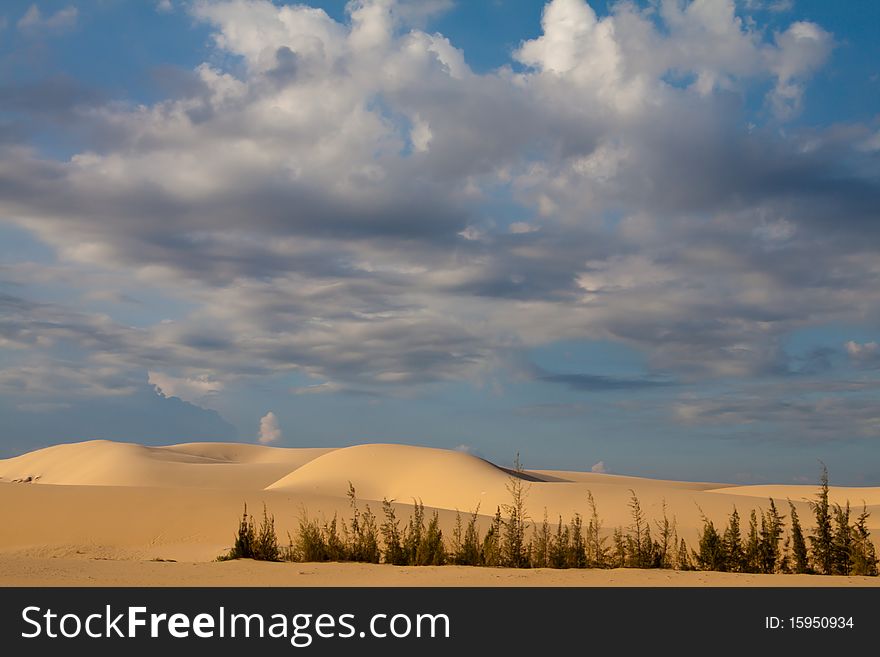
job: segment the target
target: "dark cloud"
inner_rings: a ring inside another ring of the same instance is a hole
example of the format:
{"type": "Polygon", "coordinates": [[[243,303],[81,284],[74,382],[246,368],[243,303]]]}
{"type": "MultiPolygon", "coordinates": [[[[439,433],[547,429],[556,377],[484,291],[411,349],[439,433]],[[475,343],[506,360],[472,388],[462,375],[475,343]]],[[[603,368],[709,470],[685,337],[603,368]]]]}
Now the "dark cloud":
{"type": "Polygon", "coordinates": [[[164,445],[196,440],[221,441],[233,441],[241,438],[235,428],[213,411],[204,409],[174,397],[166,398],[143,386],[129,396],[83,400],[74,405],[39,406],[30,407],[26,404],[18,404],[8,396],[0,401],[0,431],[12,441],[12,445],[20,445],[22,451],[33,448],[34,444],[50,444],[97,439],[115,440],[164,445]]]}
{"type": "Polygon", "coordinates": [[[812,397],[800,397],[773,395],[756,395],[753,391],[745,390],[740,392],[711,398],[694,397],[680,400],[674,407],[674,416],[681,424],[725,428],[745,437],[769,441],[816,442],[846,442],[880,438],[880,431],[876,419],[876,403],[872,396],[857,395],[844,397],[839,391],[817,390],[812,397]]]}
{"type": "Polygon", "coordinates": [[[586,392],[621,391],[665,387],[676,384],[669,381],[660,380],[653,378],[626,378],[584,373],[553,373],[544,371],[539,368],[535,368],[535,378],[541,381],[565,385],[573,390],[586,392]]]}

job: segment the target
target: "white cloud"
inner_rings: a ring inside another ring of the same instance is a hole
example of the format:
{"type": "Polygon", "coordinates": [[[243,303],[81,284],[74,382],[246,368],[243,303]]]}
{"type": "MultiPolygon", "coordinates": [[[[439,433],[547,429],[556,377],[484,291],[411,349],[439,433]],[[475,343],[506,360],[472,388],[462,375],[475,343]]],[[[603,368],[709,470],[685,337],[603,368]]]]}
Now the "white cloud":
{"type": "Polygon", "coordinates": [[[157,12],[162,13],[169,13],[173,11],[174,7],[171,0],[159,0],[156,4],[156,8],[157,12]]]}
{"type": "Polygon", "coordinates": [[[860,366],[869,368],[874,367],[880,367],[880,344],[874,341],[862,343],[851,341],[845,342],[845,348],[851,360],[856,364],[860,366]]]}
{"type": "Polygon", "coordinates": [[[591,467],[591,472],[595,473],[604,474],[608,473],[608,471],[604,462],[605,461],[599,461],[591,467]]]}
{"type": "Polygon", "coordinates": [[[467,226],[465,229],[457,233],[461,237],[468,241],[480,241],[485,237],[485,233],[480,229],[474,226],[467,226]]]}
{"type": "Polygon", "coordinates": [[[769,95],[769,100],[777,116],[785,119],[800,113],[806,79],[825,62],[833,47],[833,40],[830,34],[814,23],[803,21],[793,23],[786,30],[775,35],[776,49],[768,51],[769,68],[776,74],[776,85],[769,95]]]}
{"type": "Polygon", "coordinates": [[[512,222],[509,227],[509,231],[513,234],[526,234],[536,232],[540,230],[540,227],[526,222],[512,222]]]}
{"type": "Polygon", "coordinates": [[[414,120],[412,129],[410,135],[414,150],[417,152],[424,153],[428,151],[432,137],[433,136],[428,123],[423,120],[417,115],[414,120]]]}
{"type": "Polygon", "coordinates": [[[77,7],[71,6],[65,7],[52,14],[44,16],[36,3],[31,5],[17,23],[19,30],[26,33],[51,32],[59,32],[71,29],[76,26],[78,15],[77,7]]]}
{"type": "Polygon", "coordinates": [[[570,95],[586,93],[616,110],[628,113],[648,111],[668,102],[669,90],[665,80],[668,76],[693,79],[688,88],[703,96],[709,96],[717,90],[735,90],[748,78],[775,77],[775,85],[767,99],[780,118],[790,118],[799,111],[805,81],[827,58],[833,44],[831,36],[814,23],[804,21],[796,22],[775,37],[773,44],[765,42],[761,33],[738,18],[733,0],[698,0],[688,3],[663,2],[658,9],[668,33],[661,35],[649,16],[632,5],[622,3],[613,14],[600,19],[584,0],[552,0],[544,9],[542,20],[543,35],[522,44],[514,57],[544,76],[548,85],[563,82],[571,85],[570,95]]]}
{"type": "Polygon", "coordinates": [[[764,222],[753,230],[753,234],[760,239],[770,243],[776,243],[788,241],[795,235],[797,227],[794,223],[784,218],[780,218],[772,221],[764,222]]]}
{"type": "Polygon", "coordinates": [[[212,379],[210,375],[204,374],[194,377],[176,377],[157,371],[148,371],[148,381],[155,389],[157,393],[165,397],[177,397],[185,401],[198,405],[202,405],[212,396],[222,391],[224,387],[223,383],[212,379]]]}
{"type": "Polygon", "coordinates": [[[277,442],[281,439],[282,435],[277,418],[274,413],[270,411],[263,416],[260,420],[260,426],[258,438],[258,442],[262,444],[269,444],[277,442]]]}

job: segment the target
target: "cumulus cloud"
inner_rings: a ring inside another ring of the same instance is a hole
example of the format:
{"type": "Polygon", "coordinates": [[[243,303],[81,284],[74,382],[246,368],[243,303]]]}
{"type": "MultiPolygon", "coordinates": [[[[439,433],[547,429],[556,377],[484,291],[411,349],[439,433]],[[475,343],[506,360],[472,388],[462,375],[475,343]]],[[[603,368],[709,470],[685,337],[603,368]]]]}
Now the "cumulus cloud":
{"type": "Polygon", "coordinates": [[[156,4],[156,8],[157,12],[162,13],[171,13],[174,9],[173,3],[169,0],[159,0],[156,4]]]}
{"type": "Polygon", "coordinates": [[[880,367],[880,345],[874,341],[860,343],[853,341],[849,341],[845,343],[846,351],[852,361],[857,365],[861,367],[873,368],[880,367]]]}
{"type": "Polygon", "coordinates": [[[265,445],[275,443],[280,440],[282,435],[277,418],[274,413],[270,411],[265,414],[260,420],[260,425],[258,437],[258,442],[265,445]]]}
{"type": "Polygon", "coordinates": [[[51,32],[61,32],[69,30],[76,26],[78,15],[78,9],[72,5],[61,9],[54,13],[44,16],[37,3],[31,5],[18,21],[17,26],[20,31],[27,34],[33,34],[51,32]]]}
{"type": "Polygon", "coordinates": [[[177,397],[185,401],[198,405],[202,405],[212,396],[223,390],[223,382],[212,380],[209,375],[205,374],[193,377],[176,377],[157,371],[148,371],[148,381],[155,389],[157,393],[165,397],[177,397]]]}
{"type": "Polygon", "coordinates": [[[608,471],[604,461],[599,461],[591,467],[591,472],[595,473],[604,474],[608,473],[608,471]]]}
{"type": "Polygon", "coordinates": [[[174,301],[171,321],[135,327],[104,313],[16,299],[0,323],[0,341],[22,354],[51,345],[85,372],[108,368],[127,381],[140,381],[148,369],[160,388],[193,396],[222,380],[296,373],[324,383],[294,392],[407,389],[447,381],[478,381],[526,349],[559,340],[611,340],[645,353],[649,378],[531,373],[534,379],[565,384],[574,391],[647,387],[672,378],[686,382],[791,372],[784,339],[794,330],[827,322],[875,318],[880,304],[880,270],[876,266],[878,184],[865,143],[871,131],[777,131],[778,124],[796,113],[810,78],[829,56],[834,38],[816,24],[799,21],[772,33],[740,18],[729,0],[661,3],[655,13],[624,2],[602,17],[582,0],[552,0],[543,11],[541,34],[517,46],[510,66],[478,74],[450,39],[421,29],[417,7],[442,9],[446,3],[351,2],[346,20],[336,21],[321,9],[256,0],[188,4],[192,16],[212,29],[213,56],[194,69],[185,93],[148,105],[69,102],[95,142],[68,159],[54,159],[24,145],[0,146],[0,217],[52,247],[72,280],[99,267],[174,301]],[[767,91],[778,117],[747,131],[744,100],[767,91]]]}

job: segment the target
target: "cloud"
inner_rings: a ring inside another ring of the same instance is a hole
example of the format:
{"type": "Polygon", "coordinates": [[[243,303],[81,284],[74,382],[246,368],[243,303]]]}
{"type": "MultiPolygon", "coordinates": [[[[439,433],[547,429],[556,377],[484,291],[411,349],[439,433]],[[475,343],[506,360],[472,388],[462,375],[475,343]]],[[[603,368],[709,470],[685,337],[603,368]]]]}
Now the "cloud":
{"type": "Polygon", "coordinates": [[[341,385],[329,382],[322,382],[324,383],[296,387],[291,390],[294,394],[330,394],[342,391],[343,389],[341,385]]]}
{"type": "Polygon", "coordinates": [[[514,222],[510,224],[509,229],[511,233],[516,234],[526,234],[536,232],[541,229],[539,228],[541,227],[530,224],[526,222],[514,222]]]}
{"type": "Polygon", "coordinates": [[[193,377],[174,377],[158,371],[149,371],[148,376],[148,381],[155,389],[157,393],[165,397],[177,397],[185,401],[198,405],[204,405],[206,400],[223,390],[224,386],[222,382],[211,379],[209,375],[205,374],[193,377]]]}
{"type": "Polygon", "coordinates": [[[679,400],[673,407],[674,418],[681,424],[716,428],[733,431],[735,435],[761,440],[805,442],[853,441],[880,438],[880,422],[877,415],[875,398],[877,383],[872,386],[856,385],[848,389],[844,386],[814,384],[808,394],[797,395],[795,390],[773,390],[771,386],[758,386],[712,397],[689,395],[679,400]]]}
{"type": "Polygon", "coordinates": [[[765,11],[779,13],[790,11],[794,6],[794,0],[745,0],[744,7],[747,11],[765,11]]]}
{"type": "Polygon", "coordinates": [[[54,13],[44,16],[38,5],[34,2],[18,21],[17,26],[20,31],[26,34],[32,34],[52,32],[63,32],[75,28],[78,17],[78,11],[76,7],[70,6],[61,9],[54,13]]]}
{"type": "Polygon", "coordinates": [[[604,474],[608,473],[608,471],[604,462],[605,461],[599,461],[591,467],[591,472],[595,473],[604,474]]]}
{"type": "Polygon", "coordinates": [[[573,390],[586,391],[630,390],[634,389],[647,388],[670,385],[668,382],[642,378],[627,378],[581,373],[568,374],[564,373],[545,373],[538,376],[538,380],[566,385],[573,390]]]}
{"type": "Polygon", "coordinates": [[[833,46],[832,36],[814,23],[800,21],[794,23],[783,32],[776,34],[775,41],[778,47],[771,55],[771,69],[776,75],[776,84],[769,96],[770,103],[778,117],[788,118],[800,112],[804,86],[804,78],[810,76],[827,58],[833,46]]]}
{"type": "Polygon", "coordinates": [[[263,416],[260,420],[260,428],[258,438],[258,442],[265,445],[277,442],[281,439],[282,434],[278,422],[277,418],[274,413],[270,411],[263,416]]]}
{"type": "Polygon", "coordinates": [[[160,13],[171,13],[174,9],[173,3],[169,0],[159,0],[156,4],[156,11],[160,13]]]}
{"type": "Polygon", "coordinates": [[[404,391],[449,381],[478,381],[537,346],[560,340],[611,340],[645,354],[648,373],[643,380],[595,374],[546,374],[544,381],[582,390],[649,388],[664,377],[683,382],[789,374],[794,368],[783,346],[791,331],[834,321],[871,322],[880,306],[876,213],[880,192],[871,153],[863,149],[872,127],[778,131],[833,46],[833,37],[814,23],[794,22],[774,34],[739,18],[730,2],[663,3],[653,15],[624,2],[602,17],[581,0],[553,0],[544,10],[541,34],[519,45],[510,66],[477,74],[459,49],[443,35],[423,31],[408,12],[418,5],[365,0],[351,5],[340,22],[319,8],[237,0],[192,3],[190,14],[212,30],[212,52],[170,99],[135,106],[80,94],[62,85],[1,95],[21,115],[79,131],[88,144],[69,158],[52,158],[27,145],[29,125],[0,147],[0,217],[55,250],[58,262],[1,273],[23,285],[38,278],[91,289],[96,267],[122,285],[153,290],[156,320],[132,327],[122,311],[32,302],[23,291],[0,321],[0,341],[17,355],[6,381],[21,381],[28,354],[52,354],[88,380],[142,383],[144,371],[163,374],[163,384],[195,396],[203,383],[297,374],[322,382],[315,390],[404,391]],[[781,115],[766,122],[746,114],[750,101],[768,90],[781,115]]]}
{"type": "Polygon", "coordinates": [[[135,441],[145,444],[162,445],[178,443],[182,440],[234,441],[240,438],[236,430],[215,411],[204,409],[176,398],[165,398],[157,394],[142,381],[131,393],[119,396],[100,396],[76,399],[74,403],[53,400],[17,403],[8,395],[0,396],[0,418],[10,440],[4,442],[5,447],[18,447],[23,451],[41,445],[96,439],[135,441]]]}
{"type": "Polygon", "coordinates": [[[399,20],[406,25],[424,28],[427,22],[431,19],[439,16],[453,8],[455,4],[454,0],[404,0],[397,3],[394,10],[399,20]]]}
{"type": "Polygon", "coordinates": [[[844,344],[847,353],[853,363],[860,367],[869,368],[876,368],[880,367],[880,345],[876,342],[872,341],[870,342],[860,343],[853,341],[849,341],[844,344]]]}

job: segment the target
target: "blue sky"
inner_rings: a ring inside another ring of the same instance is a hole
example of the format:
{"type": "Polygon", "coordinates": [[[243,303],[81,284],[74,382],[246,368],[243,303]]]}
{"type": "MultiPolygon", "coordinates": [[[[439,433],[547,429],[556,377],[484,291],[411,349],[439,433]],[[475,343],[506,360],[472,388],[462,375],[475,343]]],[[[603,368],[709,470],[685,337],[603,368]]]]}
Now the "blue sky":
{"type": "Polygon", "coordinates": [[[697,480],[813,482],[821,458],[837,483],[876,484],[880,481],[880,224],[880,9],[872,2],[717,0],[636,2],[391,0],[331,1],[292,5],[258,0],[141,2],[6,2],[0,10],[0,457],[64,441],[102,438],[159,444],[214,439],[296,446],[399,442],[463,449],[505,464],[519,451],[525,465],[697,480]]]}

